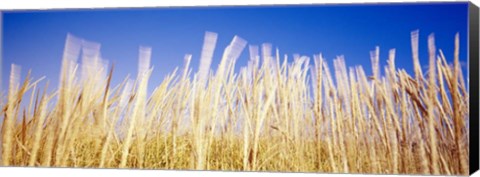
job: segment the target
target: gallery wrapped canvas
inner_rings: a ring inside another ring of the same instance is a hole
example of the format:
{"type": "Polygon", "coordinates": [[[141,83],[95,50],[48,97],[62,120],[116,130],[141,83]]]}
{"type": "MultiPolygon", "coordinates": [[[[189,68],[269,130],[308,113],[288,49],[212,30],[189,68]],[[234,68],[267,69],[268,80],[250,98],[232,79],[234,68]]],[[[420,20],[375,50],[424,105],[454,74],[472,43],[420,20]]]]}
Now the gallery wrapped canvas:
{"type": "Polygon", "coordinates": [[[2,31],[0,112],[1,132],[1,166],[22,167],[111,168],[179,170],[246,171],[378,174],[468,175],[478,170],[479,63],[478,48],[478,7],[468,2],[427,3],[343,4],[181,7],[6,11],[1,12],[2,31]]]}

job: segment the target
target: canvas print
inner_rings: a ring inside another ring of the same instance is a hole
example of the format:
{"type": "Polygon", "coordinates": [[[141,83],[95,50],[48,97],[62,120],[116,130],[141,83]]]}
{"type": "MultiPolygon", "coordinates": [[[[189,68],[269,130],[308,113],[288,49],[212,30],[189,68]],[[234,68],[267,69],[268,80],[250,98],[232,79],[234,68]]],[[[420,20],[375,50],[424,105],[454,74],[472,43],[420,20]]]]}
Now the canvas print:
{"type": "Polygon", "coordinates": [[[442,3],[243,6],[40,10],[2,11],[1,111],[1,166],[36,167],[103,168],[291,172],[385,174],[469,175],[470,89],[468,49],[468,2],[442,3]]]}

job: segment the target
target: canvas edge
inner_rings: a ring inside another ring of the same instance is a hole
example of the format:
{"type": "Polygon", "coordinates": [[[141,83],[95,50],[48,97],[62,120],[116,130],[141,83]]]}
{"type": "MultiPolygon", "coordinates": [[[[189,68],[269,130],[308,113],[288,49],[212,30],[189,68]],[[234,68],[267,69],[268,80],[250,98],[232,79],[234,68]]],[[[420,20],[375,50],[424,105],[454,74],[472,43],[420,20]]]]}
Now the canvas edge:
{"type": "Polygon", "coordinates": [[[470,94],[470,112],[469,127],[470,135],[469,146],[470,151],[469,164],[469,171],[470,175],[478,171],[479,167],[479,115],[480,111],[479,106],[479,102],[480,98],[478,93],[479,89],[479,78],[480,76],[479,69],[479,9],[473,2],[469,2],[469,10],[468,33],[468,47],[469,69],[469,78],[470,82],[469,86],[470,94]]]}

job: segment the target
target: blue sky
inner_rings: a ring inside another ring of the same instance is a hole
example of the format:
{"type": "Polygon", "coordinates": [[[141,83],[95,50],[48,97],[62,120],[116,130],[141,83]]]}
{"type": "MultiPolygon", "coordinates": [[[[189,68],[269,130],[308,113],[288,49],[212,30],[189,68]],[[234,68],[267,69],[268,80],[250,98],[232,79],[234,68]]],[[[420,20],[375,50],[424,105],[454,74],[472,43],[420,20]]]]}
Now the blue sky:
{"type": "MultiPolygon", "coordinates": [[[[236,34],[247,41],[249,45],[259,45],[270,42],[275,48],[279,48],[281,54],[298,54],[311,56],[315,54],[322,53],[331,67],[334,58],[339,55],[344,55],[347,66],[362,65],[370,74],[370,51],[380,45],[381,66],[386,64],[389,49],[396,48],[396,65],[409,71],[413,69],[410,41],[410,31],[420,29],[420,61],[422,65],[428,65],[427,36],[431,33],[435,33],[436,47],[442,49],[449,62],[453,60],[454,33],[460,32],[460,59],[466,63],[467,51],[467,35],[468,3],[443,3],[441,4],[420,4],[346,5],[227,7],[154,8],[132,9],[65,10],[45,11],[21,11],[3,12],[3,45],[2,86],[5,90],[10,70],[10,63],[21,65],[23,77],[30,68],[35,79],[45,75],[56,88],[60,67],[62,54],[67,33],[101,44],[102,57],[116,64],[112,84],[118,84],[129,73],[135,76],[137,71],[138,49],[140,45],[152,47],[152,64],[154,69],[150,82],[150,90],[161,82],[166,74],[183,65],[184,54],[193,54],[191,66],[195,73],[198,68],[205,30],[218,33],[218,40],[211,67],[215,69],[225,48],[236,34]]],[[[237,62],[237,68],[246,65],[249,59],[247,47],[237,62]]]]}

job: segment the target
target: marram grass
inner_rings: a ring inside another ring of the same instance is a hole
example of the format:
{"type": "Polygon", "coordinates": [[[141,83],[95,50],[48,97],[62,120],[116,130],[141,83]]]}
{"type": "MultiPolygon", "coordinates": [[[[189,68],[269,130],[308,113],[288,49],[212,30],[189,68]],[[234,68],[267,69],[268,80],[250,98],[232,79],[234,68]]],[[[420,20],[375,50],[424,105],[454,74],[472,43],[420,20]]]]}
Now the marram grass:
{"type": "Polygon", "coordinates": [[[184,66],[165,77],[162,83],[151,93],[147,93],[148,82],[153,69],[150,65],[151,48],[140,47],[139,73],[135,79],[127,78],[119,85],[110,85],[115,70],[100,58],[100,45],[68,35],[61,68],[59,87],[52,92],[47,92],[49,84],[29,77],[20,82],[20,67],[12,64],[8,90],[1,98],[2,116],[2,136],[1,157],[3,166],[79,167],[96,168],[186,169],[207,170],[348,173],[403,174],[433,174],[464,175],[468,173],[468,143],[469,96],[459,62],[459,37],[455,36],[454,64],[447,63],[443,53],[435,48],[433,34],[428,39],[429,67],[423,71],[418,58],[418,31],[412,31],[412,54],[414,69],[413,75],[395,66],[395,49],[390,50],[387,67],[379,67],[379,48],[371,52],[372,70],[373,75],[367,76],[362,66],[347,67],[341,55],[333,61],[333,67],[320,55],[314,55],[312,64],[307,56],[296,56],[292,59],[280,56],[278,49],[273,55],[271,46],[267,44],[261,46],[261,54],[258,46],[249,46],[250,60],[240,71],[234,72],[236,59],[247,45],[245,40],[235,37],[224,53],[217,71],[211,71],[210,66],[217,38],[215,33],[207,32],[198,73],[193,74],[190,65],[192,55],[186,55],[184,66]],[[81,49],[83,52],[81,66],[77,61],[81,49]]]}

